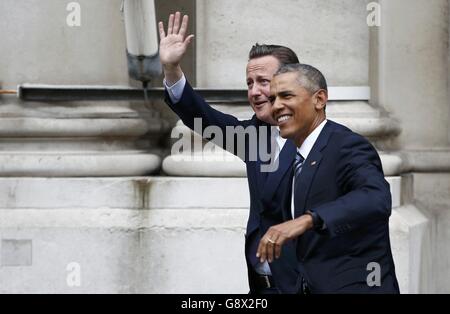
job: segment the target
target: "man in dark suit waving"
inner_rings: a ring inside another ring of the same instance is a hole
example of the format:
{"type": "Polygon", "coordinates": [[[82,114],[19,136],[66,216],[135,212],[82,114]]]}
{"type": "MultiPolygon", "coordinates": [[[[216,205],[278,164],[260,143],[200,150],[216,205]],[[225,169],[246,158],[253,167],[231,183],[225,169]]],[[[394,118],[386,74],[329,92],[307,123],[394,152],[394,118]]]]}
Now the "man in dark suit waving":
{"type": "Polygon", "coordinates": [[[291,159],[291,181],[282,187],[286,192],[282,206],[287,222],[271,227],[263,237],[258,248],[258,256],[262,262],[266,260],[270,262],[278,258],[286,241],[297,238],[297,256],[302,284],[301,293],[399,293],[390,244],[388,223],[391,210],[391,197],[388,183],[384,178],[381,162],[376,150],[366,139],[343,126],[326,119],[325,108],[328,99],[327,84],[320,70],[308,65],[295,64],[283,66],[275,75],[271,83],[271,99],[273,116],[277,121],[282,137],[293,140],[297,148],[296,157],[291,159]]]}
{"type": "Polygon", "coordinates": [[[295,155],[295,145],[290,141],[286,141],[276,134],[278,130],[271,126],[275,124],[271,114],[271,105],[268,99],[270,88],[270,81],[280,65],[299,61],[293,51],[286,47],[271,45],[255,45],[250,52],[247,72],[248,99],[255,114],[251,120],[240,121],[233,116],[222,113],[212,108],[195,92],[187,81],[179,64],[194,35],[186,36],[188,16],[182,18],[178,11],[175,15],[170,15],[166,34],[163,23],[159,23],[160,39],[160,57],[165,76],[166,101],[171,108],[189,128],[194,129],[194,119],[201,118],[202,130],[210,126],[215,126],[221,130],[223,141],[221,142],[216,139],[215,143],[219,145],[242,158],[246,164],[251,203],[246,232],[245,254],[247,263],[250,293],[293,293],[297,292],[298,273],[293,243],[288,243],[280,258],[270,265],[265,261],[260,263],[256,256],[256,251],[261,236],[270,226],[283,221],[282,213],[277,206],[282,199],[277,187],[289,178],[285,175],[290,165],[284,161],[295,155]],[[275,162],[267,164],[256,154],[256,160],[250,157],[269,147],[275,162]],[[243,148],[238,145],[227,146],[228,140],[233,137],[233,143],[239,143],[238,137],[245,138],[243,148]],[[271,165],[276,165],[270,173],[261,171],[264,165],[268,171],[271,165]],[[247,130],[254,130],[256,137],[245,135],[247,130]],[[240,131],[231,133],[227,131],[230,127],[240,131]]]}

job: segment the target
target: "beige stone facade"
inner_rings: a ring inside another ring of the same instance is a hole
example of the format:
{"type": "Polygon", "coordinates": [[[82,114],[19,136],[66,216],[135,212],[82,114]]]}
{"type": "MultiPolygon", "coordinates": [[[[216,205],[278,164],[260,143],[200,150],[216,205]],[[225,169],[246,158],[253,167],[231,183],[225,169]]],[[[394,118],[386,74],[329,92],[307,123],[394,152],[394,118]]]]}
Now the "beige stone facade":
{"type": "MultiPolygon", "coordinates": [[[[171,153],[171,133],[190,135],[190,131],[168,110],[161,98],[146,104],[142,101],[25,101],[14,95],[0,95],[0,287],[0,293],[42,292],[175,293],[244,293],[248,291],[243,243],[249,202],[244,165],[234,157],[224,162],[212,157],[223,154],[219,149],[208,160],[197,158],[187,161],[171,153]]],[[[450,266],[450,152],[449,45],[450,13],[448,0],[381,0],[377,1],[343,0],[228,0],[164,1],[155,1],[157,17],[166,19],[168,11],[181,10],[190,14],[195,41],[183,65],[189,81],[200,88],[245,89],[244,77],[248,51],[255,42],[287,45],[297,52],[302,62],[313,64],[322,70],[333,90],[327,109],[328,117],[368,137],[380,152],[386,177],[391,186],[393,209],[390,225],[394,259],[402,293],[450,293],[450,266]],[[380,25],[368,25],[368,17],[376,13],[380,25]],[[368,10],[368,6],[381,9],[376,12],[368,10]]],[[[78,0],[81,10],[81,26],[72,28],[66,24],[68,1],[55,0],[25,1],[1,0],[0,8],[0,90],[15,90],[18,85],[32,84],[140,87],[128,76],[125,32],[120,0],[78,0]]],[[[243,118],[251,117],[250,107],[244,104],[216,104],[217,108],[243,118]]],[[[151,86],[162,86],[162,78],[157,78],[151,86]]]]}

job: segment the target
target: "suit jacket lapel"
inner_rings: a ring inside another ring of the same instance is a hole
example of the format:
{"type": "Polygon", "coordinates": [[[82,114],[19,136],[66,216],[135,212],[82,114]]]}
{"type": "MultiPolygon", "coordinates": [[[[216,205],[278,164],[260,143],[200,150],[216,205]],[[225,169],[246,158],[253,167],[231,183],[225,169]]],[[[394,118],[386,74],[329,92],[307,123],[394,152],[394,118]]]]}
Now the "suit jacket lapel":
{"type": "Polygon", "coordinates": [[[267,175],[262,191],[262,199],[263,203],[269,203],[272,199],[282,179],[286,173],[291,167],[295,158],[296,150],[295,144],[291,141],[287,140],[283,148],[280,153],[278,161],[278,167],[276,171],[270,172],[267,175]]]}
{"type": "Polygon", "coordinates": [[[326,147],[328,141],[333,129],[333,125],[331,123],[327,122],[319,136],[316,141],[312,149],[304,163],[300,174],[298,177],[299,182],[296,185],[295,196],[294,194],[295,202],[295,216],[297,217],[303,214],[306,210],[305,206],[306,202],[310,189],[313,180],[316,172],[320,165],[321,160],[323,156],[321,151],[326,147]]]}
{"type": "Polygon", "coordinates": [[[313,149],[310,153],[305,161],[300,174],[296,180],[298,180],[295,185],[296,186],[295,193],[295,216],[297,217],[301,215],[306,211],[305,206],[306,201],[312,181],[317,170],[320,164],[322,157],[322,152],[313,149]]]}

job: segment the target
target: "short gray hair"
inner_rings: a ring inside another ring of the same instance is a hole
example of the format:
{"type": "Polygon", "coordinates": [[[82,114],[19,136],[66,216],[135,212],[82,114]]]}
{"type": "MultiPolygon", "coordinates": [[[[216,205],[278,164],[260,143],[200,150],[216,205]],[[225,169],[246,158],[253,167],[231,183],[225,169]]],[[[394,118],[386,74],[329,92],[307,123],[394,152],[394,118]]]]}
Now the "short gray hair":
{"type": "Polygon", "coordinates": [[[327,84],[326,80],[322,73],[316,68],[310,65],[304,64],[297,63],[291,64],[282,65],[278,71],[276,72],[275,76],[280,74],[289,73],[298,73],[298,83],[312,94],[316,92],[321,89],[328,91],[327,84]]]}

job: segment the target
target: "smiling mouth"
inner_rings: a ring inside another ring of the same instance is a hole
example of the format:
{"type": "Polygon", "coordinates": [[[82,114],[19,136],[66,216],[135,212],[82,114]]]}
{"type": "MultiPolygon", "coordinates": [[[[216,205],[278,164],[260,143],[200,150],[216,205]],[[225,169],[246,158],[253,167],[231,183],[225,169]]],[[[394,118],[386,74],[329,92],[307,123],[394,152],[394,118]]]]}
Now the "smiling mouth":
{"type": "Polygon", "coordinates": [[[277,118],[278,125],[280,125],[287,121],[291,119],[292,115],[282,115],[277,118]]]}

